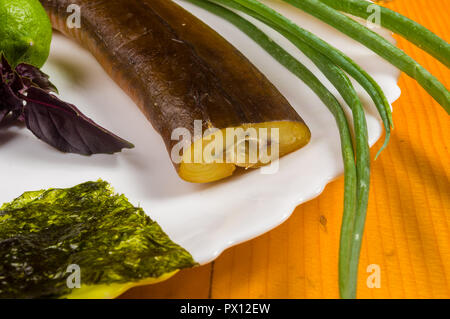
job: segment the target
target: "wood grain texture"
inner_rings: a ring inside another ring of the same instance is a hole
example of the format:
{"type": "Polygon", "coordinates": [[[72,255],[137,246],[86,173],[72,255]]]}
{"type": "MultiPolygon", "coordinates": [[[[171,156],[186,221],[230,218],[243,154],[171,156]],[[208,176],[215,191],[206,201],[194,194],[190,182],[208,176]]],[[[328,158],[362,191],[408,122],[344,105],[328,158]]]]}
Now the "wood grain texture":
{"type": "MultiPolygon", "coordinates": [[[[403,74],[399,81],[403,96],[393,105],[395,129],[389,146],[373,164],[370,200],[365,234],[362,248],[359,273],[358,298],[450,298],[450,117],[419,85],[403,74]],[[379,265],[381,270],[381,288],[368,288],[366,282],[369,274],[366,270],[370,264],[379,265]]],[[[328,185],[320,197],[298,207],[290,219],[282,225],[259,238],[229,249],[213,263],[199,268],[184,271],[168,281],[157,285],[134,288],[121,297],[126,298],[338,298],[337,273],[339,233],[342,211],[343,183],[342,178],[328,185]]],[[[449,0],[385,0],[385,5],[419,22],[448,41],[450,40],[449,0]]],[[[446,87],[450,87],[450,70],[403,39],[398,38],[398,46],[438,77],[446,87]]],[[[372,158],[381,144],[373,147],[372,158]]]]}

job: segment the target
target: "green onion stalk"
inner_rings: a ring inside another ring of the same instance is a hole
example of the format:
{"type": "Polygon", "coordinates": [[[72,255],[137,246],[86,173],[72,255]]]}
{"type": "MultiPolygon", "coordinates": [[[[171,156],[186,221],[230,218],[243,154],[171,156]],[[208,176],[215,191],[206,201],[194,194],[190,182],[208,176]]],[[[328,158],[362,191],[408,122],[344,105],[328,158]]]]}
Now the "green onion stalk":
{"type": "MultiPolygon", "coordinates": [[[[442,83],[428,71],[403,51],[378,34],[324,3],[320,0],[282,0],[312,15],[333,27],[364,45],[393,65],[413,78],[450,114],[450,93],[442,83]]],[[[418,24],[409,22],[412,20],[401,20],[399,15],[395,21],[398,22],[393,24],[400,26],[392,29],[398,30],[404,36],[409,38],[419,45],[423,44],[423,48],[440,59],[444,63],[448,66],[450,59],[450,45],[423,27],[416,29],[418,24]],[[407,31],[409,27],[414,28],[407,31]]],[[[329,0],[325,2],[333,3],[342,2],[337,0],[333,1],[329,0]]],[[[379,22],[383,23],[384,17],[382,15],[379,22]]],[[[394,15],[387,14],[387,17],[393,18],[394,15]]],[[[342,3],[348,3],[353,1],[346,0],[342,3]]],[[[388,25],[392,26],[392,22],[388,25]]]]}

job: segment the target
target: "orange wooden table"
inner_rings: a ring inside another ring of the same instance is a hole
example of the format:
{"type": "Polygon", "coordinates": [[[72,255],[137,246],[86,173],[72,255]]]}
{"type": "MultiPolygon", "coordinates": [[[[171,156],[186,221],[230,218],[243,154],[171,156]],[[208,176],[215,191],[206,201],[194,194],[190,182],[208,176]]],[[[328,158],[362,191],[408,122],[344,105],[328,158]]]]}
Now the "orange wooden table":
{"type": "MultiPolygon", "coordinates": [[[[402,75],[399,82],[403,95],[394,105],[394,118],[395,128],[389,146],[372,165],[372,177],[370,202],[360,261],[358,291],[358,298],[450,298],[450,117],[423,89],[407,76],[402,75]],[[369,288],[367,282],[369,265],[378,265],[380,270],[380,287],[369,288]]],[[[168,281],[156,285],[135,288],[121,296],[127,298],[338,298],[337,272],[339,232],[342,213],[343,182],[341,178],[327,186],[320,197],[298,207],[292,217],[282,225],[261,237],[227,250],[213,263],[200,267],[183,271],[168,281]]],[[[419,22],[450,42],[450,0],[392,0],[384,2],[387,6],[419,22]]],[[[398,37],[398,45],[441,80],[450,89],[450,73],[448,69],[425,53],[398,37]]],[[[380,143],[372,149],[379,149],[380,143]]]]}

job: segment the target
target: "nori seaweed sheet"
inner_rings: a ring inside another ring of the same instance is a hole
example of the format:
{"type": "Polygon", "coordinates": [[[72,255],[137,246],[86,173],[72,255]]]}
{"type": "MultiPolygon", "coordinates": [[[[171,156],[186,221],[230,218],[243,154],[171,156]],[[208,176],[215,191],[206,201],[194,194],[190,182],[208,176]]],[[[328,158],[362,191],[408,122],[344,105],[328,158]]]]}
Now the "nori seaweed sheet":
{"type": "Polygon", "coordinates": [[[84,183],[68,189],[55,189],[27,192],[10,203],[4,204],[0,209],[0,298],[54,298],[70,294],[71,289],[67,287],[66,280],[71,273],[66,272],[69,264],[77,264],[81,270],[81,285],[89,285],[134,282],[147,278],[155,278],[170,272],[195,265],[191,255],[184,249],[170,240],[157,223],[151,220],[142,209],[131,205],[125,196],[115,194],[106,181],[84,183]]]}

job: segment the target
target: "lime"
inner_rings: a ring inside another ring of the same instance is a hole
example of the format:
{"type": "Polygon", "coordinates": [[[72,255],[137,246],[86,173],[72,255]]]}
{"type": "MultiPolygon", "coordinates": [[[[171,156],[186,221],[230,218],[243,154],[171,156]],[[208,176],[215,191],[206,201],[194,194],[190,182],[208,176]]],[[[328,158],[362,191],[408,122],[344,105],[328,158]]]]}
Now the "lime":
{"type": "Polygon", "coordinates": [[[0,52],[3,52],[10,64],[14,66],[20,63],[27,63],[40,68],[44,64],[47,59],[49,54],[52,35],[52,30],[50,21],[44,9],[38,0],[0,0],[0,52]]]}

